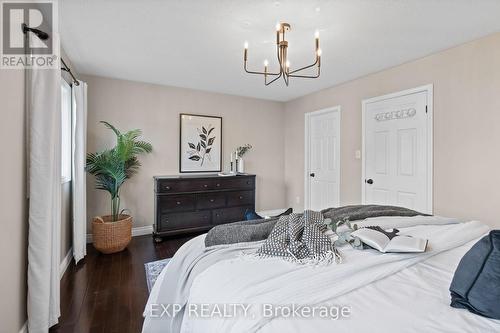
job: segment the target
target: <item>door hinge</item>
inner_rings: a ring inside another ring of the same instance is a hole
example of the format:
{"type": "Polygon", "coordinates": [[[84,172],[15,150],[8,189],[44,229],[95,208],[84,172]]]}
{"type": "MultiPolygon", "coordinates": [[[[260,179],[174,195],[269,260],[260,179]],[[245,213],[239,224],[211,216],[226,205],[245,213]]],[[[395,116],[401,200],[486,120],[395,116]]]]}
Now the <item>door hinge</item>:
{"type": "Polygon", "coordinates": [[[426,115],[428,112],[428,107],[426,104],[425,111],[426,115]]]}

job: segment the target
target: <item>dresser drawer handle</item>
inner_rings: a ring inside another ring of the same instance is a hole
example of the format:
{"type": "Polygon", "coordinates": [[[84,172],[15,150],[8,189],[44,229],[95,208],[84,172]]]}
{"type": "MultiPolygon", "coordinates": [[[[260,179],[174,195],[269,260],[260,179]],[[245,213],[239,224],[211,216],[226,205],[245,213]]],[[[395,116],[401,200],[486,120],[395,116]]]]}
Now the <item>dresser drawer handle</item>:
{"type": "Polygon", "coordinates": [[[249,185],[252,183],[249,181],[247,181],[246,184],[249,185]]]}
{"type": "Polygon", "coordinates": [[[206,184],[204,184],[203,187],[206,188],[209,186],[206,184]]]}
{"type": "Polygon", "coordinates": [[[218,183],[217,182],[216,187],[220,187],[220,184],[218,183]]]}
{"type": "Polygon", "coordinates": [[[216,199],[210,199],[209,201],[213,203],[215,200],[216,199]]]}
{"type": "Polygon", "coordinates": [[[171,189],[170,186],[164,186],[165,191],[166,190],[170,190],[171,189]]]}
{"type": "Polygon", "coordinates": [[[243,196],[239,196],[239,199],[242,200],[243,198],[243,196]]]}
{"type": "Polygon", "coordinates": [[[181,205],[181,202],[179,201],[176,202],[177,205],[181,205]]]}

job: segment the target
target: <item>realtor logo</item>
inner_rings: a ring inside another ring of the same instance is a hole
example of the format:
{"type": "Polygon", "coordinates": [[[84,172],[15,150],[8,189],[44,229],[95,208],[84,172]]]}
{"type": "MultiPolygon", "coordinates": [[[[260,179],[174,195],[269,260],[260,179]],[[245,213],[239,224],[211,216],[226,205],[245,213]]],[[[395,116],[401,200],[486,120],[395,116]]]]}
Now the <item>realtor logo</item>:
{"type": "Polygon", "coordinates": [[[20,68],[33,67],[54,68],[58,68],[58,54],[54,54],[58,49],[54,42],[54,31],[57,31],[56,7],[56,3],[52,1],[33,1],[29,2],[23,1],[1,1],[1,16],[2,20],[1,27],[1,68],[20,68]]]}

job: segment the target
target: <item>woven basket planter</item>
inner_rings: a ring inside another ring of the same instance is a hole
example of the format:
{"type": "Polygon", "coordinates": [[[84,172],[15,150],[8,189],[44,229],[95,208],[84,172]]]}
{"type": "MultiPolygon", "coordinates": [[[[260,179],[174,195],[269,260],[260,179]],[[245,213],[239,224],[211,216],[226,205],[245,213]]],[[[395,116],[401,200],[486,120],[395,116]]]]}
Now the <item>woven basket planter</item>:
{"type": "Polygon", "coordinates": [[[124,215],[119,215],[119,220],[112,223],[112,216],[110,215],[95,217],[92,222],[92,226],[93,244],[96,249],[102,253],[109,254],[119,252],[125,249],[131,240],[132,220],[131,216],[123,214],[124,215]]]}

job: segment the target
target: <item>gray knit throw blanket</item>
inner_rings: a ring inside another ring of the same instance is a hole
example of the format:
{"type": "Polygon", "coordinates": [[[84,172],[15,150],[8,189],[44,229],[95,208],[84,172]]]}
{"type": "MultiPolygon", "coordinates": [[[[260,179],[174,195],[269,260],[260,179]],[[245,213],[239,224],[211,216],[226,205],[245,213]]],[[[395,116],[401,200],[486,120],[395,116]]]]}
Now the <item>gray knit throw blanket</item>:
{"type": "Polygon", "coordinates": [[[307,210],[302,214],[292,214],[280,217],[264,244],[257,251],[255,256],[267,258],[276,256],[300,264],[317,264],[326,265],[335,262],[340,262],[340,256],[329,237],[325,233],[327,226],[323,223],[324,219],[321,212],[307,210]]]}
{"type": "MultiPolygon", "coordinates": [[[[258,241],[266,239],[270,234],[278,220],[278,218],[235,222],[216,226],[209,231],[205,239],[205,243],[206,247],[223,244],[230,244],[237,243],[258,241]]],[[[426,215],[421,213],[401,207],[373,205],[352,205],[335,208],[326,209],[322,211],[324,218],[328,218],[335,222],[340,221],[347,218],[351,221],[361,220],[366,218],[382,216],[405,216],[426,215]]]]}

